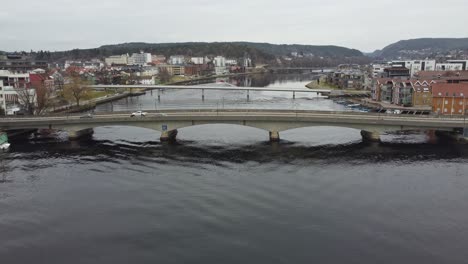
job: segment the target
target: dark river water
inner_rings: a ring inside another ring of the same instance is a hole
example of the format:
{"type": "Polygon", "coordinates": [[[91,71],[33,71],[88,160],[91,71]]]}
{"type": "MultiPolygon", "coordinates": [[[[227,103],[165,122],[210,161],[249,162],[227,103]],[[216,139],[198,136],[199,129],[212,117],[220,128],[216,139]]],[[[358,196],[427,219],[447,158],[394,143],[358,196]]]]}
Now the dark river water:
{"type": "MultiPolygon", "coordinates": [[[[428,142],[423,133],[383,135],[384,144],[366,144],[361,142],[359,131],[345,128],[319,127],[299,129],[281,133],[281,143],[269,143],[267,132],[252,128],[228,125],[206,125],[179,130],[178,143],[169,144],[159,142],[159,132],[138,128],[122,127],[103,127],[96,129],[92,139],[71,143],[63,135],[47,140],[13,140],[10,152],[0,154],[0,263],[321,263],[468,263],[468,148],[447,142],[428,142]]],[[[113,103],[112,107],[121,109],[148,108],[154,103],[146,96],[113,103]]],[[[341,106],[325,99],[301,99],[329,110],[341,106]]],[[[291,77],[288,85],[301,85],[300,77],[291,77]]],[[[279,105],[287,105],[286,100],[278,98],[279,105]]],[[[235,105],[241,102],[241,97],[230,102],[235,105]]],[[[261,95],[267,103],[270,95],[261,95]]],[[[273,85],[285,85],[276,80],[273,85]]],[[[187,100],[181,97],[172,100],[187,100]]]]}

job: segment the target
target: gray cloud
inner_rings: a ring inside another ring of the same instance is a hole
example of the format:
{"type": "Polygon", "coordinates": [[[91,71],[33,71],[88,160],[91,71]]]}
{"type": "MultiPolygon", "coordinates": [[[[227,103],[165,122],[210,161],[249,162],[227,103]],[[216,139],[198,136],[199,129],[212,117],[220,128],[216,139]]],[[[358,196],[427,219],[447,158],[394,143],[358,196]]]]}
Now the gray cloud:
{"type": "Polygon", "coordinates": [[[90,48],[102,45],[136,41],[151,42],[220,41],[248,41],[293,44],[339,45],[369,51],[380,48],[398,40],[422,37],[467,37],[466,33],[468,0],[448,0],[444,1],[426,0],[363,0],[359,1],[341,0],[293,0],[276,2],[263,0],[239,0],[235,1],[213,0],[185,0],[171,1],[149,0],[40,0],[24,0],[3,2],[0,12],[0,50],[62,50],[76,48],[90,48]]]}

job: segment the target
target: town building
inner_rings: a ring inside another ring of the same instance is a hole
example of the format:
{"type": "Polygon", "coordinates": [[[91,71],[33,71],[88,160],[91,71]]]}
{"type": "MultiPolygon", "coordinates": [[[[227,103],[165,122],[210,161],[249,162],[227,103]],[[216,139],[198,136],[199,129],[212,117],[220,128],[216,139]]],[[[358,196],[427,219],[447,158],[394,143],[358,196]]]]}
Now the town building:
{"type": "Polygon", "coordinates": [[[0,70],[5,70],[9,71],[13,73],[27,73],[32,70],[39,68],[43,69],[47,69],[48,65],[46,61],[33,60],[30,56],[19,54],[8,54],[1,57],[0,60],[0,70]]]}
{"type": "Polygon", "coordinates": [[[468,70],[468,60],[447,60],[447,63],[454,64],[461,64],[462,68],[461,70],[465,71],[468,70]]]}
{"type": "Polygon", "coordinates": [[[384,76],[384,72],[385,68],[387,68],[390,66],[387,64],[372,64],[372,74],[373,78],[383,78],[384,76]]]}
{"type": "Polygon", "coordinates": [[[129,58],[128,54],[125,54],[121,55],[116,55],[105,58],[105,61],[106,65],[110,66],[115,65],[126,65],[128,64],[128,60],[129,58]]]}
{"type": "Polygon", "coordinates": [[[463,64],[461,63],[438,63],[437,62],[435,71],[459,71],[463,70],[463,64]]]}
{"type": "Polygon", "coordinates": [[[34,89],[30,88],[30,73],[17,73],[4,70],[0,70],[0,83],[1,85],[0,96],[2,107],[5,111],[6,114],[11,115],[20,110],[21,100],[19,96],[18,91],[25,92],[34,95],[34,89]]]}
{"type": "Polygon", "coordinates": [[[225,63],[226,63],[227,66],[237,66],[238,64],[237,60],[235,59],[226,59],[225,63]]]}
{"type": "Polygon", "coordinates": [[[441,80],[445,82],[450,83],[468,82],[468,71],[421,71],[414,76],[414,78],[419,79],[423,79],[428,80],[426,79],[437,80],[441,80]]]}
{"type": "Polygon", "coordinates": [[[468,83],[436,83],[432,85],[432,91],[433,97],[432,108],[433,112],[443,115],[466,115],[466,111],[468,103],[468,83]]]}
{"type": "Polygon", "coordinates": [[[436,61],[434,60],[411,60],[409,61],[393,61],[390,63],[392,67],[403,67],[409,69],[409,73],[411,77],[412,76],[418,72],[421,71],[432,71],[436,70],[436,61]]]}
{"type": "Polygon", "coordinates": [[[410,71],[408,68],[404,67],[396,66],[391,66],[393,67],[385,68],[384,71],[384,77],[389,78],[409,78],[410,76],[410,71]]]}
{"type": "Polygon", "coordinates": [[[140,66],[146,65],[152,62],[152,55],[149,53],[139,52],[141,53],[133,53],[131,57],[128,58],[128,65],[142,65],[140,66]]]}
{"type": "Polygon", "coordinates": [[[182,55],[172,55],[174,56],[170,56],[169,60],[169,64],[174,65],[184,65],[185,63],[185,57],[182,55]]]}
{"type": "Polygon", "coordinates": [[[193,57],[190,59],[191,63],[192,63],[196,65],[200,65],[205,64],[205,60],[204,57],[193,57]]]}
{"type": "Polygon", "coordinates": [[[152,55],[152,64],[156,65],[161,64],[167,63],[166,62],[166,57],[163,55],[152,55]]]}

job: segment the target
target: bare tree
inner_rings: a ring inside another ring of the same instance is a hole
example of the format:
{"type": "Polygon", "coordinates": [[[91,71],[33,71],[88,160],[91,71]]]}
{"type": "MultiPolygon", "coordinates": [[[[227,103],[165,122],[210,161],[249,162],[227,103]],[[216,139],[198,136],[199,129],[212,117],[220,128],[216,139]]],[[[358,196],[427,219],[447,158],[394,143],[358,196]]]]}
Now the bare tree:
{"type": "Polygon", "coordinates": [[[70,83],[66,84],[63,91],[64,96],[67,100],[71,100],[75,101],[77,106],[80,106],[80,101],[89,98],[91,91],[90,86],[89,88],[89,83],[78,76],[74,76],[70,78],[70,83]]]}
{"type": "Polygon", "coordinates": [[[19,103],[27,114],[32,115],[34,114],[36,106],[36,96],[35,91],[34,89],[22,88],[16,88],[15,90],[17,94],[19,103]]]}
{"type": "Polygon", "coordinates": [[[161,83],[166,83],[170,81],[171,80],[171,76],[167,69],[165,69],[161,68],[159,74],[159,78],[161,83]]]}
{"type": "Polygon", "coordinates": [[[35,86],[34,88],[36,97],[35,112],[35,114],[38,115],[43,114],[48,108],[52,106],[53,102],[52,103],[53,87],[53,81],[49,80],[46,80],[35,86]]]}

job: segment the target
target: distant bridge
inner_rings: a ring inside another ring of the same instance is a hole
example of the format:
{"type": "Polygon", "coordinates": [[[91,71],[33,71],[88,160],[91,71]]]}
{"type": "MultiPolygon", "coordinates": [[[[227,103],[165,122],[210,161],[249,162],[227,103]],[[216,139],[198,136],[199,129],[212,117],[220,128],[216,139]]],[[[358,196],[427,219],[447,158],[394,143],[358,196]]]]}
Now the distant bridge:
{"type": "Polygon", "coordinates": [[[200,90],[201,92],[202,99],[206,98],[205,97],[205,91],[245,91],[247,99],[250,99],[250,91],[257,92],[261,91],[270,92],[275,92],[290,93],[295,100],[296,93],[302,93],[322,95],[329,95],[332,91],[329,89],[321,89],[287,88],[276,88],[254,87],[247,87],[225,86],[215,86],[203,85],[193,86],[159,85],[91,85],[90,87],[95,90],[116,89],[141,89],[158,90],[158,99],[160,99],[160,92],[164,90],[200,90]]]}
{"type": "Polygon", "coordinates": [[[460,118],[402,115],[384,115],[364,113],[308,111],[276,110],[220,110],[216,109],[206,110],[185,110],[150,111],[146,117],[130,117],[130,113],[113,113],[96,115],[92,118],[82,118],[78,116],[52,116],[9,118],[0,118],[0,129],[4,130],[23,129],[38,129],[43,128],[50,129],[65,130],[69,132],[70,138],[77,138],[92,133],[93,128],[105,126],[131,126],[152,129],[161,132],[161,141],[175,139],[178,129],[193,126],[209,124],[230,124],[257,128],[269,132],[271,141],[278,141],[280,132],[292,129],[315,126],[329,126],[359,129],[364,140],[373,141],[379,141],[381,133],[391,131],[414,130],[432,130],[447,131],[453,133],[460,133],[465,126],[465,120],[460,118]]]}

